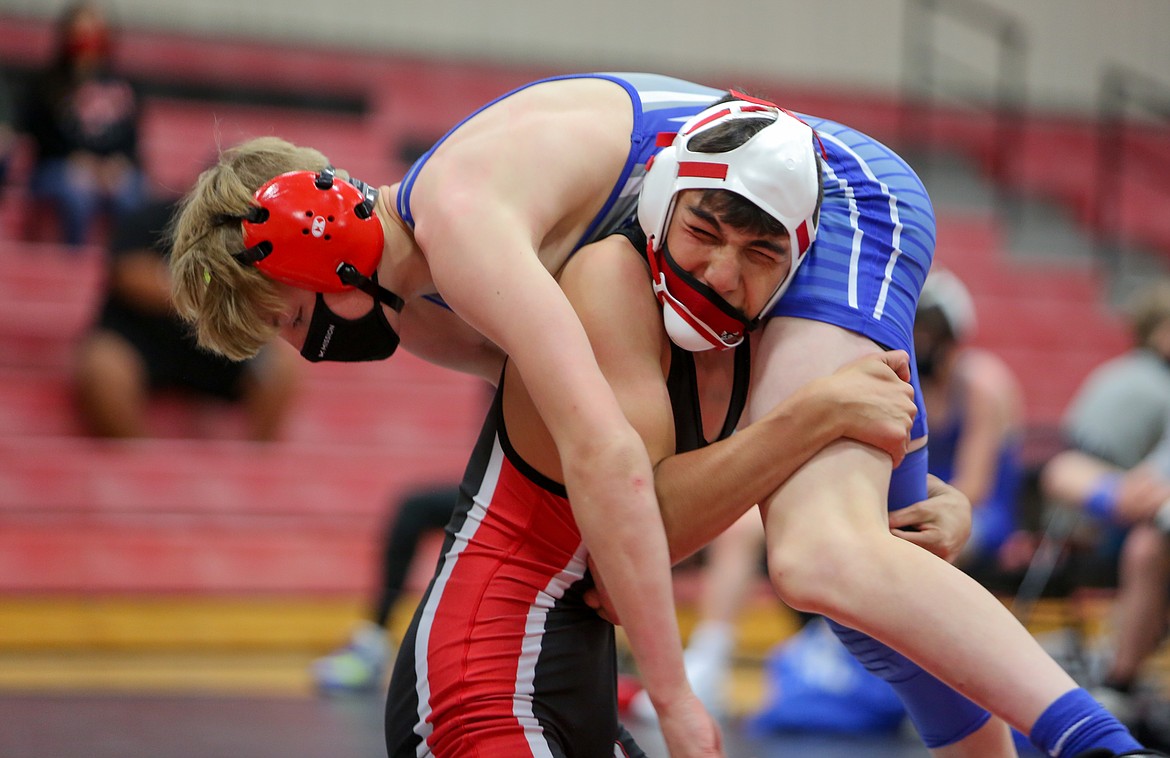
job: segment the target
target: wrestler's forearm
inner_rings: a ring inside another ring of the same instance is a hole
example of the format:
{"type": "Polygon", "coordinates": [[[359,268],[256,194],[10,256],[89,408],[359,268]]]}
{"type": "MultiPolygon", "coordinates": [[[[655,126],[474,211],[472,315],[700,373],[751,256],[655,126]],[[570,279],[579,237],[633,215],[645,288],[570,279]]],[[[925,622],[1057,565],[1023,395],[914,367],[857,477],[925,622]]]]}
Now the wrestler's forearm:
{"type": "Polygon", "coordinates": [[[400,317],[400,333],[403,349],[430,363],[482,378],[494,385],[498,382],[504,361],[504,355],[500,348],[473,329],[452,312],[425,300],[418,300],[407,303],[400,317]]]}
{"type": "Polygon", "coordinates": [[[690,691],[683,667],[681,637],[677,626],[667,545],[654,493],[649,465],[644,457],[639,461],[632,451],[610,450],[590,463],[582,456],[566,465],[566,483],[578,527],[600,579],[622,624],[648,693],[657,704],[665,703],[690,691]]]}
{"type": "Polygon", "coordinates": [[[672,561],[677,562],[699,549],[728,527],[753,505],[766,499],[818,451],[840,436],[842,427],[834,410],[821,395],[811,392],[798,393],[774,409],[768,416],[725,439],[697,450],[663,459],[655,468],[655,482],[672,561]]]}

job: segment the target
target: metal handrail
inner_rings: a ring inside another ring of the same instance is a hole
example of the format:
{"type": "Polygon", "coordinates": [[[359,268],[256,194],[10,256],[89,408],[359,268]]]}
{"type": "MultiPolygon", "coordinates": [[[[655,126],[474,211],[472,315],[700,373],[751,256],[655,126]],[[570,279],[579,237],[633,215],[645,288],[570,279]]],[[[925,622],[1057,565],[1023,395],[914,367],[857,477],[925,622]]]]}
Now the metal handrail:
{"type": "MultiPolygon", "coordinates": [[[[994,80],[980,92],[968,92],[950,88],[945,94],[957,97],[967,105],[986,111],[994,120],[991,165],[998,207],[1003,214],[1012,208],[1009,196],[1009,158],[1013,146],[1021,137],[1022,123],[1021,114],[1025,97],[1024,70],[1027,43],[1023,25],[1015,16],[982,0],[908,0],[904,22],[902,138],[905,144],[922,144],[932,150],[935,146],[930,124],[931,104],[941,96],[939,70],[942,65],[960,68],[946,50],[940,47],[935,33],[937,20],[943,15],[971,30],[986,35],[995,43],[997,51],[994,80]]],[[[963,67],[968,74],[976,73],[968,67],[963,67]]]]}
{"type": "MultiPolygon", "coordinates": [[[[1096,245],[1099,258],[1110,271],[1116,272],[1120,261],[1120,238],[1123,233],[1120,210],[1123,206],[1124,183],[1123,178],[1130,163],[1160,164],[1170,171],[1170,150],[1161,152],[1148,149],[1141,144],[1125,139],[1134,122],[1127,115],[1137,110],[1170,128],[1170,86],[1142,73],[1120,65],[1112,65],[1103,72],[1099,92],[1097,149],[1095,173],[1095,189],[1092,212],[1096,245]]],[[[1164,187],[1164,183],[1160,182],[1150,190],[1164,187]]]]}

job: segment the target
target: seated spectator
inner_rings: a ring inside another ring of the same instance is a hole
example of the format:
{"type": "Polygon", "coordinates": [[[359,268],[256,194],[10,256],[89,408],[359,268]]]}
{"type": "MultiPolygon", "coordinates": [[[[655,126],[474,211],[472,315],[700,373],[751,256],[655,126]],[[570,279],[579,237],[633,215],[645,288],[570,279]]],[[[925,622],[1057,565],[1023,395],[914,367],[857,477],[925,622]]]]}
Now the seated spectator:
{"type": "Polygon", "coordinates": [[[93,328],[80,345],[74,370],[74,384],[82,418],[90,434],[106,437],[141,437],[147,435],[149,400],[154,392],[165,389],[244,404],[251,439],[266,441],[277,439],[295,393],[300,360],[288,346],[273,344],[252,360],[237,363],[198,348],[188,326],[173,312],[164,236],[174,201],[154,200],[118,224],[113,233],[105,298],[93,328]]]}
{"type": "Polygon", "coordinates": [[[58,22],[55,54],[49,66],[32,78],[25,100],[20,128],[31,136],[35,149],[30,188],[32,196],[51,208],[59,218],[63,240],[72,246],[88,243],[95,219],[105,210],[117,216],[131,211],[143,201],[144,181],[138,154],[139,103],[131,83],[114,73],[111,67],[112,33],[99,6],[85,1],[68,7],[58,22]]]}
{"type": "Polygon", "coordinates": [[[1071,448],[1054,456],[1043,468],[1041,482],[1043,493],[1056,504],[1076,508],[1092,517],[1106,549],[1115,545],[1118,584],[1113,616],[1114,648],[1100,684],[1092,693],[1151,742],[1164,749],[1170,742],[1165,735],[1153,735],[1146,717],[1151,701],[1137,696],[1140,679],[1166,632],[1170,578],[1170,508],[1170,389],[1170,281],[1160,281],[1138,292],[1129,307],[1135,345],[1131,350],[1096,367],[1085,380],[1065,414],[1064,431],[1071,448]]]}
{"type": "Polygon", "coordinates": [[[1011,370],[995,353],[968,344],[976,326],[975,304],[963,283],[950,270],[933,269],[926,280],[919,302],[914,328],[916,360],[930,427],[929,444],[929,472],[959,489],[972,503],[972,534],[955,564],[979,578],[997,570],[999,551],[1019,529],[1018,500],[1023,478],[1021,456],[1025,405],[1020,383],[1011,370]]]}

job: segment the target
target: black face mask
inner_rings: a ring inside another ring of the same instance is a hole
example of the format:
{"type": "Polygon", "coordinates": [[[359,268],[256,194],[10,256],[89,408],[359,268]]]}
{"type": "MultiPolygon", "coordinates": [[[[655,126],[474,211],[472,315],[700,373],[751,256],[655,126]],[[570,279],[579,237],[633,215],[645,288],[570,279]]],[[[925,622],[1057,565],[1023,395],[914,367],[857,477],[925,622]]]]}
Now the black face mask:
{"type": "Polygon", "coordinates": [[[398,346],[400,337],[386,319],[381,302],[375,300],[372,311],[357,319],[346,319],[337,315],[326,305],[322,293],[317,293],[315,306],[301,355],[311,362],[331,361],[336,362],[353,362],[382,360],[391,356],[398,346]]]}

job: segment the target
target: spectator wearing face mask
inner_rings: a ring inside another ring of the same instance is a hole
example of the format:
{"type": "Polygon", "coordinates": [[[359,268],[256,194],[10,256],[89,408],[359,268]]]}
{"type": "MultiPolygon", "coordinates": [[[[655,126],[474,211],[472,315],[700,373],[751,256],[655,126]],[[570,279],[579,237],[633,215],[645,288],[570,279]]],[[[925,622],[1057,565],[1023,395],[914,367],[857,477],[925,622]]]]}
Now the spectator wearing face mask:
{"type": "Polygon", "coordinates": [[[86,1],[68,7],[58,21],[55,53],[48,67],[34,77],[24,102],[21,129],[31,137],[35,150],[30,189],[33,197],[41,202],[38,213],[49,207],[60,222],[60,237],[69,245],[89,243],[94,222],[103,211],[120,217],[140,206],[144,195],[144,179],[138,155],[139,127],[139,102],[132,84],[112,70],[113,35],[101,7],[86,1]]]}

